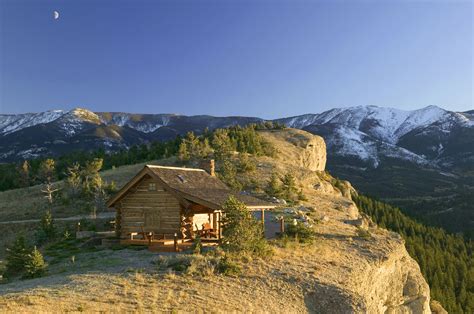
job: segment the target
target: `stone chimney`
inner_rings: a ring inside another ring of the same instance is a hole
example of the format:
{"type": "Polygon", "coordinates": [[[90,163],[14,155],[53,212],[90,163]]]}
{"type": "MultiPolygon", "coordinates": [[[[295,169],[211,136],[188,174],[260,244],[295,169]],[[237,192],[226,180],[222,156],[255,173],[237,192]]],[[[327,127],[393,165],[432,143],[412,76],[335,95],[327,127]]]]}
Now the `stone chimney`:
{"type": "Polygon", "coordinates": [[[215,163],[214,159],[211,159],[209,164],[210,174],[211,176],[215,176],[215,163]]]}

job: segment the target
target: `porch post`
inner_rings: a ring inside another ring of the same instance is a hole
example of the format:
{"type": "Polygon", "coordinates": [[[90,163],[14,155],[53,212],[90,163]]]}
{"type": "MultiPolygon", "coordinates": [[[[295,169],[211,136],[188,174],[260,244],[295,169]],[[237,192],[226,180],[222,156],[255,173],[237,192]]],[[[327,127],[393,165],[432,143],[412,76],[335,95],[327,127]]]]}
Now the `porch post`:
{"type": "Polygon", "coordinates": [[[174,248],[175,252],[178,252],[178,237],[177,233],[174,233],[174,248]]]}
{"type": "Polygon", "coordinates": [[[220,211],[218,214],[218,239],[221,240],[222,236],[222,229],[221,227],[222,223],[221,225],[222,214],[220,211]]]}
{"type": "Polygon", "coordinates": [[[264,228],[265,218],[265,209],[262,208],[261,211],[261,222],[264,228]]]}
{"type": "Polygon", "coordinates": [[[285,224],[284,217],[281,217],[280,222],[280,232],[282,235],[285,231],[285,224]]]}

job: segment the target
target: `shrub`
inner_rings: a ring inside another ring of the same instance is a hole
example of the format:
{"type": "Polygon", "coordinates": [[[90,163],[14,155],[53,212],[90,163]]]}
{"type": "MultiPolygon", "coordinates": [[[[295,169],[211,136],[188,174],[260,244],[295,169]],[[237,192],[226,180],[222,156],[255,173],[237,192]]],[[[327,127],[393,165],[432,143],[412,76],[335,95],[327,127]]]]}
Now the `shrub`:
{"type": "Polygon", "coordinates": [[[298,190],[296,186],[296,180],[295,178],[292,174],[288,173],[281,178],[282,186],[282,195],[285,200],[290,202],[294,202],[297,201],[298,197],[298,190]]]}
{"type": "Polygon", "coordinates": [[[25,269],[25,273],[24,277],[27,278],[35,278],[43,276],[46,271],[47,265],[44,260],[43,256],[40,251],[39,252],[35,246],[32,252],[31,250],[31,253],[27,254],[25,263],[24,267],[25,269]]]}
{"type": "Polygon", "coordinates": [[[256,170],[256,164],[254,160],[250,159],[247,153],[240,153],[239,156],[238,172],[244,173],[251,172],[256,170]]]}
{"type": "Polygon", "coordinates": [[[193,246],[192,249],[194,254],[201,254],[202,250],[202,246],[201,237],[198,235],[194,240],[193,246]]]}
{"type": "Polygon", "coordinates": [[[43,216],[40,223],[40,228],[37,230],[36,235],[36,240],[37,244],[42,244],[49,241],[53,240],[56,236],[57,232],[56,228],[54,224],[54,220],[51,214],[51,210],[47,210],[45,214],[43,216]]]}
{"type": "Polygon", "coordinates": [[[262,225],[258,222],[256,220],[251,213],[243,203],[239,201],[231,195],[224,205],[224,210],[225,214],[223,218],[223,236],[224,238],[223,249],[230,252],[238,252],[255,254],[261,256],[268,255],[270,251],[266,241],[263,237],[263,232],[262,225]]]}
{"type": "Polygon", "coordinates": [[[280,197],[282,192],[281,190],[281,186],[279,178],[277,174],[276,173],[272,173],[272,174],[266,188],[265,187],[265,191],[269,196],[276,197],[280,197]]]}
{"type": "Polygon", "coordinates": [[[237,173],[237,169],[235,165],[233,164],[231,160],[227,159],[223,161],[221,169],[219,174],[219,178],[234,190],[241,190],[242,186],[236,177],[237,173]]]}
{"type": "Polygon", "coordinates": [[[177,255],[173,256],[162,256],[157,260],[155,262],[158,266],[160,270],[172,269],[174,271],[193,276],[208,276],[213,274],[216,272],[216,268],[219,263],[220,259],[219,257],[210,256],[202,255],[177,255]]]}
{"type": "Polygon", "coordinates": [[[5,276],[10,277],[21,275],[25,278],[33,278],[41,276],[45,273],[47,265],[44,261],[44,259],[42,255],[36,247],[32,249],[27,243],[24,236],[19,235],[12,246],[7,249],[5,276]]]}
{"type": "Polygon", "coordinates": [[[236,263],[226,256],[222,258],[221,258],[217,266],[217,272],[227,276],[231,276],[234,277],[240,275],[242,271],[240,266],[236,263]]]}
{"type": "Polygon", "coordinates": [[[12,245],[7,248],[5,277],[9,277],[17,275],[21,273],[25,270],[25,265],[28,258],[28,254],[30,253],[30,249],[28,245],[24,236],[20,234],[16,239],[12,245]]]}
{"type": "Polygon", "coordinates": [[[361,228],[359,227],[357,227],[357,236],[362,237],[360,238],[368,239],[372,237],[369,231],[361,228]]]}
{"type": "Polygon", "coordinates": [[[189,265],[186,270],[186,274],[194,276],[209,276],[213,275],[216,271],[216,267],[219,263],[219,259],[214,257],[208,256],[199,255],[197,256],[193,256],[189,265]]]}
{"type": "Polygon", "coordinates": [[[314,231],[311,227],[306,225],[306,224],[297,222],[299,223],[294,224],[290,224],[286,226],[286,229],[284,235],[291,237],[298,240],[301,243],[308,243],[312,242],[315,238],[316,235],[314,231]]]}

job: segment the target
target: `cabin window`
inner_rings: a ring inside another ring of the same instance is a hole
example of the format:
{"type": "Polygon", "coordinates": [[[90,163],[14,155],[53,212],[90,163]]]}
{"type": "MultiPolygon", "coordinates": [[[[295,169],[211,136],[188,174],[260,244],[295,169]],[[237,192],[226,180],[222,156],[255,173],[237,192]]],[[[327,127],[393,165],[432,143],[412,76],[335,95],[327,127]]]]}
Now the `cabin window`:
{"type": "Polygon", "coordinates": [[[154,183],[149,183],[148,187],[148,191],[156,191],[156,184],[154,183]]]}

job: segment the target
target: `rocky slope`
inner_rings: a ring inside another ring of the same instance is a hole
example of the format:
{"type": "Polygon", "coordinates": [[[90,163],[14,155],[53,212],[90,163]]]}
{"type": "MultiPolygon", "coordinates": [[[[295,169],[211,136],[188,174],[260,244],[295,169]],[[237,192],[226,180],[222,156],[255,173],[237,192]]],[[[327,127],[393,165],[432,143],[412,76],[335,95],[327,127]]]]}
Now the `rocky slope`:
{"type": "MultiPolygon", "coordinates": [[[[69,260],[51,265],[49,277],[0,285],[0,310],[28,312],[46,311],[108,311],[120,308],[125,311],[152,311],[158,308],[164,311],[237,311],[287,313],[430,313],[429,288],[416,263],[408,254],[400,236],[377,227],[366,217],[360,213],[350,198],[352,188],[348,182],[335,186],[332,177],[324,171],[326,158],[324,140],[301,130],[262,131],[261,133],[268,141],[279,144],[277,158],[257,157],[257,171],[239,176],[240,181],[254,179],[264,183],[273,172],[294,174],[308,199],[299,207],[291,209],[284,207],[278,211],[293,211],[320,222],[314,225],[318,239],[311,245],[285,244],[275,241],[275,255],[267,260],[254,259],[244,263],[244,273],[236,278],[214,275],[191,276],[178,273],[159,271],[153,262],[158,258],[156,254],[131,250],[112,251],[104,248],[94,253],[77,254],[72,265],[69,260]],[[369,235],[362,236],[359,230],[365,230],[369,235]]],[[[122,177],[121,168],[106,172],[107,178],[122,177]]],[[[131,177],[135,173],[126,173],[131,177]]]]}
{"type": "Polygon", "coordinates": [[[314,208],[322,223],[316,227],[327,245],[327,250],[334,250],[331,254],[327,251],[319,255],[318,260],[310,262],[316,264],[315,268],[323,267],[324,275],[320,275],[318,289],[333,291],[339,298],[330,293],[325,299],[319,292],[312,302],[316,313],[326,312],[329,307],[333,313],[356,312],[383,313],[429,313],[430,296],[428,286],[420,271],[418,264],[409,256],[404,246],[404,242],[399,235],[378,228],[366,217],[360,214],[350,197],[354,190],[348,181],[337,187],[333,184],[332,178],[325,173],[324,163],[320,163],[320,167],[309,169],[301,160],[305,158],[316,161],[325,159],[325,147],[323,139],[303,131],[289,129],[281,131],[265,131],[261,133],[266,139],[280,147],[277,161],[268,160],[272,167],[262,167],[258,177],[269,177],[268,169],[282,173],[290,171],[297,174],[298,181],[308,198],[304,205],[314,208]],[[370,232],[370,239],[360,240],[355,234],[359,228],[370,232]]]}

